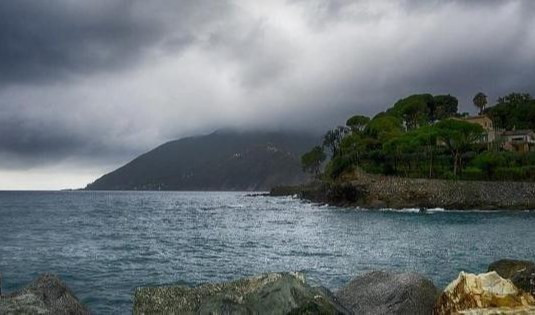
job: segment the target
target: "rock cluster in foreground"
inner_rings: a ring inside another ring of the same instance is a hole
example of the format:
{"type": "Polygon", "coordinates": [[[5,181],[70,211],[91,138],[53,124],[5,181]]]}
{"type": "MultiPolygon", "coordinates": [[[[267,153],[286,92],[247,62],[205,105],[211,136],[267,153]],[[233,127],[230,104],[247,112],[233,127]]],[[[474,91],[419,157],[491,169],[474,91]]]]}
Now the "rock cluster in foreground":
{"type": "MultiPolygon", "coordinates": [[[[301,273],[270,273],[226,283],[214,284],[206,284],[192,288],[181,286],[175,286],[151,288],[137,288],[134,298],[134,314],[172,313],[177,314],[368,314],[407,314],[420,315],[433,314],[437,315],[448,314],[535,314],[535,298],[529,292],[519,288],[510,280],[503,278],[495,271],[478,275],[461,272],[458,278],[448,285],[444,291],[440,292],[429,279],[414,273],[399,273],[375,271],[354,278],[344,287],[333,294],[326,289],[309,286],[301,273]]],[[[507,260],[494,263],[489,268],[498,268],[504,276],[515,278],[531,266],[529,262],[507,260]]]]}
{"type": "Polygon", "coordinates": [[[478,275],[461,272],[457,279],[449,284],[439,298],[434,309],[434,314],[471,314],[475,313],[480,314],[505,314],[510,313],[515,314],[522,313],[531,314],[535,313],[535,298],[530,294],[519,289],[510,281],[499,276],[495,271],[478,275]]]}
{"type": "Polygon", "coordinates": [[[314,288],[307,284],[303,275],[298,273],[268,273],[227,283],[215,284],[207,284],[192,288],[180,286],[148,288],[140,288],[135,291],[133,314],[152,314],[156,313],[163,314],[346,314],[350,313],[325,289],[314,288]]]}
{"type": "Polygon", "coordinates": [[[347,306],[355,314],[429,314],[433,307],[439,293],[439,291],[431,281],[420,275],[415,273],[397,273],[378,271],[374,271],[355,278],[347,285],[343,288],[336,292],[336,296],[342,304],[347,306]]]}
{"type": "Polygon", "coordinates": [[[43,274],[26,287],[16,292],[6,295],[0,295],[0,314],[60,314],[83,315],[90,313],[79,301],[72,292],[57,276],[49,274],[43,274]]]}
{"type": "Polygon", "coordinates": [[[504,259],[495,262],[489,265],[488,271],[496,271],[500,276],[511,280],[516,287],[530,293],[535,296],[535,263],[529,261],[513,260],[504,259]]]}
{"type": "MultiPolygon", "coordinates": [[[[479,315],[502,314],[535,314],[535,297],[533,289],[535,282],[535,264],[529,261],[501,260],[491,264],[487,273],[477,275],[463,272],[440,293],[430,280],[416,273],[401,273],[374,271],[354,278],[345,286],[334,293],[323,287],[314,287],[307,283],[302,273],[268,273],[224,283],[206,284],[195,287],[176,286],[139,288],[135,290],[133,310],[133,314],[365,314],[399,314],[424,315],[475,314],[479,315]]],[[[58,277],[48,274],[44,274],[23,289],[10,294],[0,295],[0,314],[89,314],[89,312],[58,277]]]]}
{"type": "Polygon", "coordinates": [[[134,300],[134,314],[172,313],[177,314],[417,314],[430,314],[439,292],[432,282],[419,275],[411,273],[398,274],[386,272],[373,272],[356,278],[334,295],[324,288],[317,288],[309,286],[301,273],[270,273],[221,284],[207,284],[192,288],[177,286],[173,287],[141,288],[136,290],[134,300]]]}

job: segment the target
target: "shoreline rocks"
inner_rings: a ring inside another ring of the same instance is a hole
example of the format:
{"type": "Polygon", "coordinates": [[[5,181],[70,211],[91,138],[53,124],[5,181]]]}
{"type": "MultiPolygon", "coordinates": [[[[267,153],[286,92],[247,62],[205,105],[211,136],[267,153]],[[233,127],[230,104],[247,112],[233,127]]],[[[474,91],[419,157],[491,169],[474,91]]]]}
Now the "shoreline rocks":
{"type": "Polygon", "coordinates": [[[535,263],[528,261],[505,259],[492,263],[488,268],[488,271],[496,271],[502,278],[510,279],[515,286],[535,296],[535,263]]]}
{"type": "Polygon", "coordinates": [[[347,285],[335,293],[338,300],[355,314],[405,314],[422,315],[431,314],[436,300],[439,294],[438,290],[430,280],[416,273],[398,273],[379,271],[374,271],[355,278],[347,285]]]}
{"type": "Polygon", "coordinates": [[[454,180],[421,179],[386,176],[365,173],[358,170],[334,183],[313,183],[306,185],[290,187],[277,187],[272,189],[270,196],[296,195],[300,198],[314,202],[325,203],[338,206],[361,207],[373,209],[382,208],[402,209],[407,208],[440,208],[456,210],[535,210],[535,183],[529,182],[468,181],[454,180]]]}
{"type": "Polygon", "coordinates": [[[50,274],[43,274],[23,289],[17,291],[9,294],[2,294],[0,297],[0,314],[62,314],[83,315],[90,314],[88,310],[81,304],[74,294],[57,276],[50,274]]]}
{"type": "Polygon", "coordinates": [[[139,288],[135,290],[133,314],[151,314],[155,313],[164,314],[351,314],[325,288],[314,288],[308,285],[303,274],[297,273],[267,273],[230,282],[213,284],[206,284],[192,288],[181,286],[139,288]]]}
{"type": "MultiPolygon", "coordinates": [[[[463,272],[443,290],[439,291],[432,281],[417,273],[405,273],[382,271],[373,271],[354,278],[346,285],[333,294],[328,289],[312,287],[307,284],[303,274],[297,273],[269,273],[224,283],[206,284],[195,287],[174,286],[136,289],[134,297],[134,314],[168,313],[183,314],[372,314],[400,314],[423,315],[476,314],[480,315],[501,314],[535,314],[535,297],[519,288],[509,280],[503,278],[495,271],[477,275],[463,272]]],[[[528,269],[534,263],[526,261],[502,260],[490,264],[489,269],[495,268],[514,276],[528,269]]]]}
{"type": "MultiPolygon", "coordinates": [[[[487,273],[477,274],[463,272],[443,290],[439,291],[432,281],[420,274],[385,271],[374,271],[355,277],[346,285],[333,293],[324,287],[314,287],[308,284],[303,274],[295,272],[267,273],[222,283],[209,283],[191,287],[177,285],[153,287],[142,287],[135,290],[133,301],[133,314],[331,314],[432,314],[436,315],[465,314],[489,315],[494,314],[535,314],[535,292],[522,288],[527,283],[534,285],[535,263],[528,261],[504,259],[490,263],[487,273]]],[[[0,314],[90,314],[87,308],[76,298],[71,290],[55,275],[43,274],[24,288],[9,294],[0,294],[0,314]]]]}
{"type": "Polygon", "coordinates": [[[526,293],[519,289],[510,281],[499,276],[495,271],[478,275],[461,272],[456,280],[450,283],[439,297],[433,310],[433,314],[490,314],[515,313],[517,314],[525,312],[524,314],[535,313],[535,299],[531,294],[526,293]]]}

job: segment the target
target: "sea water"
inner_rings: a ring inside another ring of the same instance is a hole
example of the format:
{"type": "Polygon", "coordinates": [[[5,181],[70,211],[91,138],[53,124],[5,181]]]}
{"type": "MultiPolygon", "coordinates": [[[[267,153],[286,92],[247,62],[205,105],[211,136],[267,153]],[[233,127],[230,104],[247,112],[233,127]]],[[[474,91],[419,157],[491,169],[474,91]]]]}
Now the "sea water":
{"type": "Polygon", "coordinates": [[[368,211],[364,209],[347,209],[311,204],[292,197],[252,197],[243,192],[0,192],[0,271],[3,276],[3,291],[12,291],[22,287],[42,273],[47,272],[58,274],[93,313],[102,314],[131,313],[133,292],[136,287],[169,284],[197,285],[206,282],[225,281],[269,271],[302,271],[313,284],[320,284],[334,290],[346,284],[352,277],[373,270],[415,271],[432,279],[441,288],[455,278],[460,271],[485,272],[488,264],[497,259],[510,258],[535,260],[535,212],[465,212],[433,210],[423,213],[410,209],[403,211],[368,211]]]}

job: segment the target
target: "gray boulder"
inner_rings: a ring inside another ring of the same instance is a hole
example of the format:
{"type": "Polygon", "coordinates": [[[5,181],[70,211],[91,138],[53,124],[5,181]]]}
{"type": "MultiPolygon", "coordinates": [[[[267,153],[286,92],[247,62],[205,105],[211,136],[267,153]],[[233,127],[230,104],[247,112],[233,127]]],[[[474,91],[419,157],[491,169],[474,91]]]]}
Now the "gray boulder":
{"type": "Polygon", "coordinates": [[[535,266],[531,266],[533,267],[528,267],[518,272],[511,277],[511,281],[519,288],[535,296],[535,266]]]}
{"type": "Polygon", "coordinates": [[[488,268],[488,272],[495,271],[502,277],[511,280],[515,286],[525,291],[535,295],[535,263],[530,261],[503,259],[504,260],[499,260],[490,264],[488,268]]]}
{"type": "Polygon", "coordinates": [[[489,266],[487,272],[495,271],[502,277],[508,279],[512,278],[512,276],[518,272],[523,270],[529,267],[535,267],[535,263],[530,261],[517,260],[509,259],[504,259],[493,262],[489,266]]]}
{"type": "Polygon", "coordinates": [[[89,312],[79,301],[72,292],[57,276],[49,274],[43,274],[26,287],[20,290],[10,294],[0,296],[0,314],[89,314],[89,312]]]}
{"type": "Polygon", "coordinates": [[[193,288],[181,286],[139,288],[135,290],[133,314],[151,314],[155,313],[166,314],[351,314],[348,310],[336,302],[335,298],[326,293],[325,289],[314,288],[307,284],[303,275],[298,273],[268,273],[231,282],[215,284],[206,284],[193,288]]]}
{"type": "Polygon", "coordinates": [[[346,286],[334,294],[341,303],[355,314],[409,314],[413,315],[424,314],[431,314],[433,309],[434,304],[437,299],[439,292],[433,283],[429,280],[421,275],[414,273],[398,273],[378,271],[374,271],[355,278],[346,286]]]}

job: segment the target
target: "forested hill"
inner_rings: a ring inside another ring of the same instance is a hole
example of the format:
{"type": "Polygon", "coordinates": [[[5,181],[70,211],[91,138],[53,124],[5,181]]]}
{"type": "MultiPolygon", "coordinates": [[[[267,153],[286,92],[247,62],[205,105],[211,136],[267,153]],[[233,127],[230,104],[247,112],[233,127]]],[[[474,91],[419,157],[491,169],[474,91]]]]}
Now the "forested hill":
{"type": "Polygon", "coordinates": [[[308,134],[273,132],[253,132],[219,131],[208,135],[186,138],[166,143],[142,155],[120,168],[103,176],[87,186],[87,190],[249,190],[267,190],[274,186],[281,185],[297,184],[307,180],[307,176],[303,173],[300,163],[300,156],[309,148],[319,142],[319,137],[308,134]]]}

